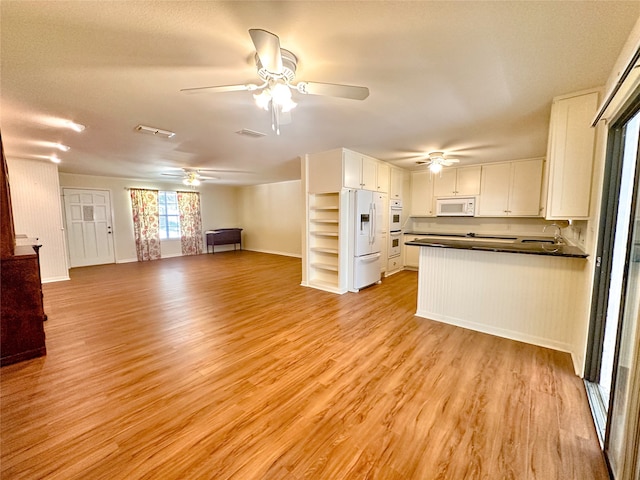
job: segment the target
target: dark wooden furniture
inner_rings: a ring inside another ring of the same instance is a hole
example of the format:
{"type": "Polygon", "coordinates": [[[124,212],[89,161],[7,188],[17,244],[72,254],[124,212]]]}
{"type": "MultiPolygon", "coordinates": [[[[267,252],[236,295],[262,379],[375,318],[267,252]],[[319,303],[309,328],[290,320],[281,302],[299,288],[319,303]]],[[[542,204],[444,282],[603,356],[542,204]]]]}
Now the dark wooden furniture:
{"type": "Polygon", "coordinates": [[[2,165],[0,183],[1,208],[0,239],[2,245],[0,259],[0,365],[6,365],[46,354],[45,337],[43,321],[47,319],[44,313],[39,260],[39,246],[16,246],[9,187],[7,168],[0,137],[0,150],[2,150],[2,165]]]}
{"type": "Polygon", "coordinates": [[[44,324],[45,317],[42,293],[40,272],[38,246],[16,246],[14,256],[1,259],[1,289],[0,293],[1,299],[0,364],[3,366],[46,354],[44,324]]]}
{"type": "Polygon", "coordinates": [[[242,228],[224,228],[222,229],[211,230],[206,232],[207,244],[207,252],[208,254],[210,245],[212,249],[212,253],[215,253],[215,246],[218,245],[234,244],[234,250],[236,250],[236,244],[239,244],[240,250],[242,249],[241,236],[242,228]]]}

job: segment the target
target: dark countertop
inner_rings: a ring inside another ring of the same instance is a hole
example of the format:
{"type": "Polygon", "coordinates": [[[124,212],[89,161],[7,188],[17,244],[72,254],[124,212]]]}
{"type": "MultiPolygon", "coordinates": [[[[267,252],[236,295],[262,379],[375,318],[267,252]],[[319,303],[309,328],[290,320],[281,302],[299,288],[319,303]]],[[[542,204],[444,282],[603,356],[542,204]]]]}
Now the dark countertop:
{"type": "MultiPolygon", "coordinates": [[[[551,244],[542,242],[532,241],[524,243],[519,239],[506,243],[505,242],[493,241],[489,238],[485,240],[478,240],[478,237],[472,238],[465,240],[463,235],[447,239],[443,239],[441,234],[432,234],[441,238],[435,239],[423,238],[405,242],[405,245],[410,245],[424,247],[449,248],[485,251],[556,256],[578,258],[586,258],[588,255],[577,247],[564,244],[551,244]]],[[[415,235],[429,235],[416,233],[415,235]]]]}

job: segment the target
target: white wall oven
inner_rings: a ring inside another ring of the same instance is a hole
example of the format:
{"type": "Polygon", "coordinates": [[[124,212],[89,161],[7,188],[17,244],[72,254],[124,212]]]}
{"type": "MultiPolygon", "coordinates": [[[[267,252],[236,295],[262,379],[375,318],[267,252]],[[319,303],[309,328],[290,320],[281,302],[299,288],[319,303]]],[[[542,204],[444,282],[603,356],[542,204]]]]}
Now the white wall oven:
{"type": "Polygon", "coordinates": [[[402,204],[402,200],[390,200],[389,230],[390,232],[401,231],[402,204]]]}
{"type": "Polygon", "coordinates": [[[401,255],[401,248],[402,234],[401,230],[396,232],[389,232],[389,244],[388,257],[395,257],[401,255]]]}

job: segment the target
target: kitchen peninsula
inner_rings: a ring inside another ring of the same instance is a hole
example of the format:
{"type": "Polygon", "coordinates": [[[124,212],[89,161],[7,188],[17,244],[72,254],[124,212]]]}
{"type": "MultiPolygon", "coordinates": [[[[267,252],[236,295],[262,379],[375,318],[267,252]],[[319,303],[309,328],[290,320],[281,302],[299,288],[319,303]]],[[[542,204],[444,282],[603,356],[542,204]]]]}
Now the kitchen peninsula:
{"type": "Polygon", "coordinates": [[[412,240],[405,245],[420,246],[417,310],[416,315],[422,317],[478,331],[571,353],[575,361],[581,354],[585,339],[576,337],[576,332],[583,332],[584,313],[576,306],[586,304],[581,296],[586,254],[576,247],[544,238],[520,238],[506,239],[450,237],[444,236],[412,240]]]}

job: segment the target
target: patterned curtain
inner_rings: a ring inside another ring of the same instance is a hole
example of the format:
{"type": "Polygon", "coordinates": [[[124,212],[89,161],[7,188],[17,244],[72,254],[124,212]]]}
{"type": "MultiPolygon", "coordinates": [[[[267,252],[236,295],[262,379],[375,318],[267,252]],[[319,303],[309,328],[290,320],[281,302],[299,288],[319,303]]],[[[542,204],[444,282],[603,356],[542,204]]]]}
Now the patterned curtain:
{"type": "Polygon", "coordinates": [[[134,230],[136,249],[138,261],[155,260],[161,258],[160,243],[158,198],[158,190],[130,189],[133,217],[134,230]]]}
{"type": "Polygon", "coordinates": [[[203,250],[202,225],[201,219],[199,193],[197,192],[177,192],[178,205],[180,216],[181,246],[183,255],[194,255],[201,254],[203,250]]]}

